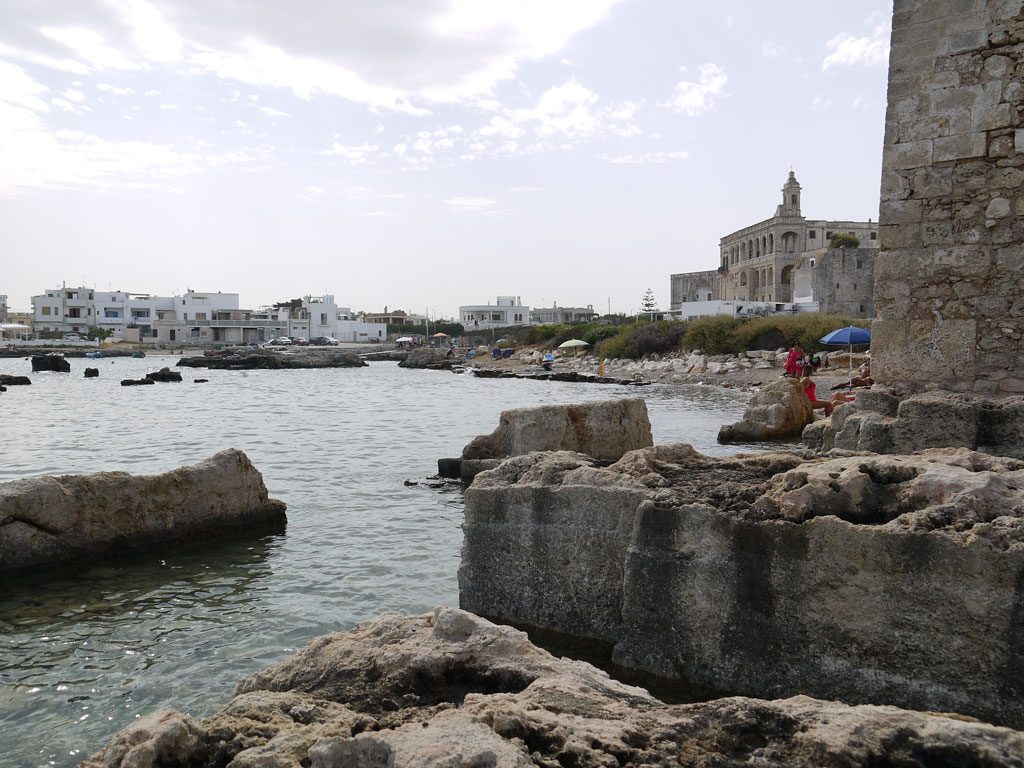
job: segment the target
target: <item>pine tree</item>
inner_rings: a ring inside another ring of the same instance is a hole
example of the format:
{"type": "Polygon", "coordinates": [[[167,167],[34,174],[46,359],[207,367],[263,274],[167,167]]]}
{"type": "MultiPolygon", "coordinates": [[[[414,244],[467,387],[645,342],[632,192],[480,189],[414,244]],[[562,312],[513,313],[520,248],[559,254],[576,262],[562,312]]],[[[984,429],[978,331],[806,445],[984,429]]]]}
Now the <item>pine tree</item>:
{"type": "Polygon", "coordinates": [[[642,298],[641,307],[641,312],[646,313],[658,312],[657,304],[652,290],[649,287],[642,298]]]}

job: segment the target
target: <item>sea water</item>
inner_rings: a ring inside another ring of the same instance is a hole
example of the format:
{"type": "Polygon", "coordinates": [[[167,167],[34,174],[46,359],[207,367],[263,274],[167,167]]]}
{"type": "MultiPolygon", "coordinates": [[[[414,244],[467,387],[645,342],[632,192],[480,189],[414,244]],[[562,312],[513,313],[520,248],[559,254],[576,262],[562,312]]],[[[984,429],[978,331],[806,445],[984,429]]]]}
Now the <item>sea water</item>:
{"type": "Polygon", "coordinates": [[[36,476],[111,471],[158,473],[198,462],[229,446],[243,450],[262,473],[271,496],[287,502],[288,526],[284,533],[174,549],[159,554],[98,563],[73,571],[51,570],[0,583],[0,766],[71,766],[101,748],[114,733],[142,714],[167,706],[202,718],[227,703],[239,677],[287,658],[319,634],[343,630],[385,612],[416,614],[458,603],[457,581],[464,496],[459,488],[437,489],[415,483],[435,473],[437,457],[457,456],[469,439],[495,429],[502,409],[640,396],[647,400],[655,442],[689,442],[702,452],[721,455],[740,449],[715,444],[719,425],[740,419],[747,396],[716,387],[655,385],[645,388],[513,379],[483,379],[446,372],[402,369],[382,361],[365,368],[276,371],[215,371],[182,368],[184,382],[121,388],[119,381],[175,364],[177,357],[70,360],[71,374],[32,373],[26,359],[0,359],[0,373],[29,375],[33,383],[0,394],[0,481],[36,476]],[[84,379],[84,367],[99,367],[100,378],[84,379]]]}

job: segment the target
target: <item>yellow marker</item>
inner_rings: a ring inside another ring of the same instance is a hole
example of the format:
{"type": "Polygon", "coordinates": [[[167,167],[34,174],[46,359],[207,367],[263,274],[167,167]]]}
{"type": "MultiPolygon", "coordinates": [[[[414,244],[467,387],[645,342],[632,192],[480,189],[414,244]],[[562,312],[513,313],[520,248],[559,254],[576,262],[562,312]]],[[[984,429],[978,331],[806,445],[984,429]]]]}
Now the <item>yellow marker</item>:
{"type": "Polygon", "coordinates": [[[604,375],[604,371],[605,359],[602,359],[598,371],[598,375],[602,376],[604,375]]]}

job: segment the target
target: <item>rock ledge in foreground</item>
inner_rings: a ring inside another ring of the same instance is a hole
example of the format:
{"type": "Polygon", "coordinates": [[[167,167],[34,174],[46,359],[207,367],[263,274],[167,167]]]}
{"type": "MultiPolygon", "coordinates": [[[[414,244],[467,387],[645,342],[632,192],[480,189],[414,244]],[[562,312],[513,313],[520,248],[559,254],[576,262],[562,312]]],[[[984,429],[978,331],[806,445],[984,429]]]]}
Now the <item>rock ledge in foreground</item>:
{"type": "Polygon", "coordinates": [[[83,762],[81,768],[135,768],[139,765],[344,768],[475,766],[515,767],[697,765],[737,768],[755,765],[834,768],[862,765],[892,766],[969,765],[983,767],[1022,765],[1024,734],[959,718],[873,706],[852,706],[800,696],[775,702],[736,697],[699,704],[668,706],[642,689],[619,683],[587,663],[556,658],[531,644],[525,634],[451,607],[418,617],[383,616],[351,630],[314,639],[303,651],[277,666],[242,678],[231,701],[220,712],[201,721],[167,709],[138,719],[115,736],[101,752],[83,762]]]}
{"type": "Polygon", "coordinates": [[[0,572],[43,565],[72,562],[90,557],[157,548],[165,543],[183,541],[231,531],[280,527],[286,522],[284,502],[269,498],[261,475],[243,452],[230,448],[196,465],[181,467],[163,474],[146,476],[117,472],[26,479],[0,484],[0,572]]]}

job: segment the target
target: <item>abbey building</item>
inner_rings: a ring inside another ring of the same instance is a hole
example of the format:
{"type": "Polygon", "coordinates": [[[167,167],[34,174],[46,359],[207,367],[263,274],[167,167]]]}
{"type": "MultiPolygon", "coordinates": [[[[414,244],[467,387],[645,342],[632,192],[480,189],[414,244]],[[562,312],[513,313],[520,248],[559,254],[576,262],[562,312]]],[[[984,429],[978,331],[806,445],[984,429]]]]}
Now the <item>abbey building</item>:
{"type": "MultiPolygon", "coordinates": [[[[871,221],[811,220],[801,214],[801,187],[791,170],[782,190],[782,200],[772,217],[724,236],[720,241],[720,258],[717,270],[671,275],[671,311],[685,318],[689,310],[682,304],[690,302],[744,302],[748,310],[757,305],[763,311],[816,311],[867,316],[873,314],[873,267],[877,246],[877,224],[871,221]],[[858,238],[860,245],[857,249],[828,248],[831,238],[837,234],[849,234],[858,238]],[[818,304],[812,308],[769,305],[818,304]],[[827,271],[829,283],[822,282],[827,271]]],[[[702,311],[695,314],[715,314],[719,311],[702,311]]]]}

